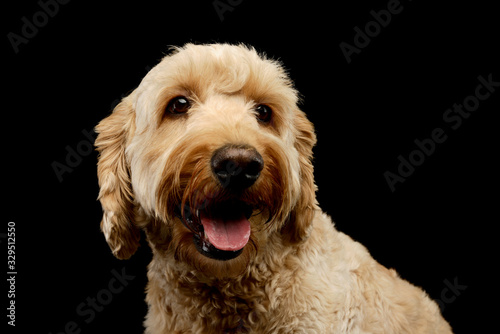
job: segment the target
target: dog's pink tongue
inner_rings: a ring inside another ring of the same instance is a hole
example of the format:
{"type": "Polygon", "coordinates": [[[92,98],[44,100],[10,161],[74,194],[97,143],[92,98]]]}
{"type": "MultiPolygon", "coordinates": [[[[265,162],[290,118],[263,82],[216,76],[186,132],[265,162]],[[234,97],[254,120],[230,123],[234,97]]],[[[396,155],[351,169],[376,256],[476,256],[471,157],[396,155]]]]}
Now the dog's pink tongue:
{"type": "Polygon", "coordinates": [[[240,218],[223,219],[219,218],[212,218],[201,216],[201,223],[202,223],[209,242],[215,247],[220,250],[227,251],[236,251],[242,249],[247,243],[249,239],[251,230],[249,221],[243,216],[240,218]]]}

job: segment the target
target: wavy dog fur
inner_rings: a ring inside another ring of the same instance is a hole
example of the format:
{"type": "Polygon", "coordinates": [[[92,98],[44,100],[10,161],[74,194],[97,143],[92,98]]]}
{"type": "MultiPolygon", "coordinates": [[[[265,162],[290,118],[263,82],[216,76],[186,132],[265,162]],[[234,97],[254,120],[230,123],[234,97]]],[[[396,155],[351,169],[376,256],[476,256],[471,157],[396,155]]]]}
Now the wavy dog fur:
{"type": "Polygon", "coordinates": [[[373,260],[365,248],[334,228],[331,219],[320,211],[316,201],[312,159],[312,149],[316,141],[313,126],[298,107],[297,92],[280,64],[243,45],[214,44],[210,45],[188,45],[176,48],[148,73],[137,88],[119,104],[110,116],[101,121],[97,127],[98,173],[100,190],[99,197],[104,212],[101,227],[114,255],[121,259],[129,258],[138,248],[141,229],[145,232],[153,254],[148,273],[147,300],[149,309],[145,324],[147,334],[210,333],[395,333],[452,333],[436,304],[420,289],[399,278],[395,271],[386,269],[373,260]],[[251,227],[250,239],[239,256],[225,261],[211,258],[200,253],[192,240],[197,228],[184,222],[217,204],[230,203],[235,196],[252,209],[249,220],[251,227]],[[263,159],[263,168],[254,184],[236,195],[220,185],[209,165],[214,152],[225,145],[253,148],[263,159]],[[170,114],[166,109],[170,102],[180,95],[190,102],[189,110],[182,114],[170,114]],[[257,105],[265,105],[273,111],[270,122],[262,122],[256,116],[257,105]]]}

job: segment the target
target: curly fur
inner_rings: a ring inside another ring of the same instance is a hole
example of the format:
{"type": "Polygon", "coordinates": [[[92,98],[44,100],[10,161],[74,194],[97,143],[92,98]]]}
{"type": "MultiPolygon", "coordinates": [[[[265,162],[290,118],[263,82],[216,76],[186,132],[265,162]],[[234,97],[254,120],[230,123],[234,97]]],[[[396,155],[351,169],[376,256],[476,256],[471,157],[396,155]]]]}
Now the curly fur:
{"type": "Polygon", "coordinates": [[[420,289],[399,278],[394,270],[389,270],[377,263],[361,245],[335,229],[331,219],[320,210],[316,202],[312,158],[312,149],[316,141],[313,126],[298,107],[297,93],[282,66],[247,47],[223,44],[203,45],[189,44],[181,48],[176,48],[148,73],[139,86],[117,106],[113,113],[97,126],[98,173],[100,190],[99,197],[104,211],[101,227],[114,255],[122,260],[128,258],[138,249],[140,230],[144,230],[154,256],[148,270],[147,302],[150,308],[145,322],[146,334],[209,333],[385,333],[452,333],[436,304],[420,289]],[[250,240],[239,256],[226,262],[203,256],[193,244],[193,232],[180,221],[215,202],[221,202],[233,195],[219,185],[210,168],[210,160],[215,150],[227,144],[250,145],[262,155],[264,166],[257,182],[237,196],[252,207],[250,240]],[[176,96],[185,96],[192,102],[189,111],[182,115],[169,114],[164,108],[176,96]],[[255,118],[255,105],[264,104],[272,109],[272,121],[265,124],[255,118]]]}

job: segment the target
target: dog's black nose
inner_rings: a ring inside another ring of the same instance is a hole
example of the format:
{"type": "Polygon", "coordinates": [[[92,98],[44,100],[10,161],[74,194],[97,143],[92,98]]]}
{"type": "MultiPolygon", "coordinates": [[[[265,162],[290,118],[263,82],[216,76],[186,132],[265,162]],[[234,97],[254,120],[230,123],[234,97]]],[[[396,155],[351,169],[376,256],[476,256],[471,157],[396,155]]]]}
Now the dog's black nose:
{"type": "Polygon", "coordinates": [[[251,186],[259,177],[264,165],[264,162],[262,157],[255,148],[244,145],[225,145],[215,151],[212,157],[211,162],[212,171],[222,186],[232,190],[242,190],[251,186]]]}

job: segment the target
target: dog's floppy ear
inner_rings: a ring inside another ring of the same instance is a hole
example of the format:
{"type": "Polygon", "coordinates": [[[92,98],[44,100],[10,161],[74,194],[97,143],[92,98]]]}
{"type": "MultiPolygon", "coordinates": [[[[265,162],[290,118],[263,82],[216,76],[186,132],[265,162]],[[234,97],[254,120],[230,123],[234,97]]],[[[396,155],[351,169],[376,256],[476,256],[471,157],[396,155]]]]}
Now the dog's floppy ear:
{"type": "Polygon", "coordinates": [[[282,230],[284,240],[292,244],[301,242],[308,238],[311,229],[312,223],[317,205],[316,197],[315,193],[317,188],[314,181],[312,158],[313,154],[312,150],[316,142],[316,137],[312,123],[307,119],[305,115],[301,110],[297,110],[294,117],[295,127],[297,132],[295,146],[299,154],[299,158],[301,185],[300,194],[299,198],[289,217],[288,221],[282,230]]]}
{"type": "Polygon", "coordinates": [[[103,210],[103,218],[101,222],[101,228],[114,255],[120,259],[126,259],[134,254],[139,245],[140,231],[134,224],[133,196],[131,186],[129,167],[126,158],[125,149],[134,129],[134,114],[130,98],[125,98],[117,105],[112,114],[100,122],[95,129],[98,134],[95,144],[99,153],[98,164],[98,177],[100,189],[99,197],[103,210]]]}

